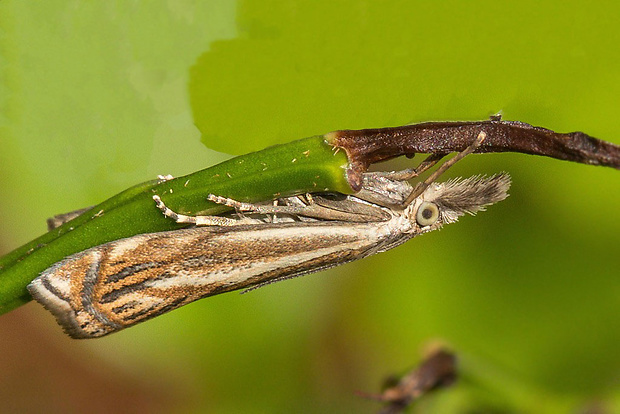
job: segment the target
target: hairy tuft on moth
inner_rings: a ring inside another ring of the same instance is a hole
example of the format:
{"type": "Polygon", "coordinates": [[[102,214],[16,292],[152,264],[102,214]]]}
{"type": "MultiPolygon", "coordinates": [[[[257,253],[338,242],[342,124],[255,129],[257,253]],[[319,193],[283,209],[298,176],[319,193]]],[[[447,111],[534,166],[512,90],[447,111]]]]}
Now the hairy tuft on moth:
{"type": "Polygon", "coordinates": [[[368,173],[363,177],[363,189],[353,197],[336,194],[316,194],[278,199],[271,205],[253,205],[212,195],[208,199],[236,208],[237,212],[226,216],[193,217],[181,215],[171,210],[155,195],[155,203],[164,215],[179,222],[196,225],[189,228],[167,232],[144,234],[107,243],[70,256],[47,269],[28,286],[31,295],[54,315],[65,331],[73,338],[95,338],[126,328],[202,298],[233,290],[253,288],[278,281],[319,271],[391,249],[418,235],[435,230],[465,214],[473,214],[507,197],[510,181],[508,174],[500,174],[489,177],[479,176],[440,183],[434,181],[441,173],[475,149],[485,139],[482,132],[472,145],[439,167],[437,171],[414,188],[405,180],[415,174],[399,172],[391,173],[368,173]]]}

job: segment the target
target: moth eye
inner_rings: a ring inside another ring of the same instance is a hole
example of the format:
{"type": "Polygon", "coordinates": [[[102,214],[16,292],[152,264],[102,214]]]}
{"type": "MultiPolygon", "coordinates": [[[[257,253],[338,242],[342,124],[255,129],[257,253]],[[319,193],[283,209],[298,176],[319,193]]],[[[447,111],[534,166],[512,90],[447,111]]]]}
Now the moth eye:
{"type": "Polygon", "coordinates": [[[423,202],[420,206],[417,211],[416,218],[417,223],[422,227],[429,226],[433,224],[438,220],[439,216],[439,209],[436,204],[428,202],[423,202]]]}

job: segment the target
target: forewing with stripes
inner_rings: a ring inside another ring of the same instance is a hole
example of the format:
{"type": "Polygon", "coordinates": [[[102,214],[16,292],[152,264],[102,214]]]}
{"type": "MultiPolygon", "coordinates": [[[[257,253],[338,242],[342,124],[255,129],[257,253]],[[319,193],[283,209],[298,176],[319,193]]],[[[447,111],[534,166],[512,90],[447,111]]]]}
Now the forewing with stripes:
{"type": "Polygon", "coordinates": [[[32,282],[29,288],[32,295],[54,314],[67,333],[74,338],[86,338],[102,336],[164,313],[201,298],[274,280],[315,271],[363,257],[371,249],[393,236],[388,226],[365,223],[319,222],[309,223],[287,223],[224,227],[198,227],[174,231],[141,235],[105,244],[71,256],[48,269],[32,282]]]}

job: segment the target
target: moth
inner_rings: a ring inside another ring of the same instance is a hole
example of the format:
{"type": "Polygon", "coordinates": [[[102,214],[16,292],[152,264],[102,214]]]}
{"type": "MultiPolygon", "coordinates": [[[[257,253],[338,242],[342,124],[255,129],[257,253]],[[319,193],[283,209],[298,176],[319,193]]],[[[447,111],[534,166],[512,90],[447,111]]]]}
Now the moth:
{"type": "Polygon", "coordinates": [[[154,208],[159,208],[165,216],[180,223],[188,223],[191,227],[178,230],[138,235],[97,246],[68,257],[43,272],[27,287],[33,297],[54,315],[67,334],[74,338],[96,338],[121,330],[202,298],[238,289],[250,289],[281,280],[316,272],[391,249],[418,235],[438,229],[467,213],[472,214],[506,198],[510,182],[509,176],[503,173],[488,177],[479,176],[436,183],[437,177],[453,164],[474,150],[484,138],[483,132],[470,147],[443,164],[430,177],[414,186],[405,180],[418,172],[379,172],[364,174],[362,190],[354,195],[330,194],[309,194],[278,199],[271,204],[249,204],[213,195],[208,200],[234,207],[235,211],[225,216],[184,216],[171,211],[156,195],[154,208]]]}

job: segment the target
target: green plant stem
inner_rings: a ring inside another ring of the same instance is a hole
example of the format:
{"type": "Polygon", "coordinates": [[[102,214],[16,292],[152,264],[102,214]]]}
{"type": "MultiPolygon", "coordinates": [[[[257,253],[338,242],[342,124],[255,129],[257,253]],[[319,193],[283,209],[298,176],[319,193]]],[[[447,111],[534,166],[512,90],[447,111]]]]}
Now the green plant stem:
{"type": "Polygon", "coordinates": [[[101,244],[139,234],[172,230],[182,227],[162,215],[151,197],[157,193],[171,209],[186,214],[218,214],[228,208],[208,201],[206,197],[210,193],[247,202],[252,202],[308,192],[329,191],[353,193],[346,176],[347,158],[344,151],[335,152],[322,136],[315,136],[237,157],[198,172],[166,181],[152,180],[130,188],[96,206],[72,220],[17,249],[0,259],[0,315],[31,300],[26,287],[36,276],[53,264],[73,254],[101,244]]]}

